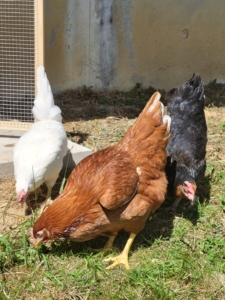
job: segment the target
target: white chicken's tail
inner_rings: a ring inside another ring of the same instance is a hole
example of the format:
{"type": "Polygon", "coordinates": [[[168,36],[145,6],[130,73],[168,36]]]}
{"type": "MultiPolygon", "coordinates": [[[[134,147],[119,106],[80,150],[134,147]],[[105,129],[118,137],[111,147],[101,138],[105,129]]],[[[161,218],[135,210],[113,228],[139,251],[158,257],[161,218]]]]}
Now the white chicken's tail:
{"type": "Polygon", "coordinates": [[[46,74],[43,66],[39,66],[37,72],[37,84],[38,92],[34,101],[34,105],[32,111],[34,116],[35,122],[47,120],[54,120],[59,122],[63,122],[62,121],[61,111],[59,107],[54,104],[54,100],[50,85],[46,74]]]}

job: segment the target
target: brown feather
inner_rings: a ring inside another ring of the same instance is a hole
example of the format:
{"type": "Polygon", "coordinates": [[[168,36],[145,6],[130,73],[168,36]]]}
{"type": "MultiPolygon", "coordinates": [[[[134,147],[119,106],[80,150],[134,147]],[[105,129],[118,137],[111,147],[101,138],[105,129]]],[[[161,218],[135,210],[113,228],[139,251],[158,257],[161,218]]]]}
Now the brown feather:
{"type": "Polygon", "coordinates": [[[123,229],[128,232],[137,233],[142,229],[150,213],[155,211],[161,204],[164,200],[167,187],[167,181],[164,171],[166,160],[166,155],[165,150],[169,136],[169,131],[166,124],[162,123],[161,103],[159,102],[152,106],[154,100],[160,98],[160,93],[155,93],[151,98],[133,126],[129,128],[123,139],[117,145],[104,149],[89,156],[82,160],[72,172],[62,193],[44,213],[40,217],[35,223],[33,229],[33,234],[45,228],[52,234],[52,238],[59,236],[64,236],[76,241],[85,241],[96,237],[100,235],[109,236],[114,234],[123,229]]]}

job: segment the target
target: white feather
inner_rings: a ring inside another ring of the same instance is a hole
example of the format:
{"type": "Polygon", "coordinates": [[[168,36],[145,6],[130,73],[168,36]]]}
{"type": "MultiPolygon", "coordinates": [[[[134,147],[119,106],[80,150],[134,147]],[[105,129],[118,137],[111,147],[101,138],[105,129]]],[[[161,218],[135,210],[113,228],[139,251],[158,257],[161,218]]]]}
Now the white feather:
{"type": "Polygon", "coordinates": [[[162,117],[163,117],[165,113],[165,109],[163,103],[161,103],[161,105],[162,117]]]}
{"type": "Polygon", "coordinates": [[[34,101],[34,106],[32,110],[34,116],[35,122],[46,120],[55,120],[60,122],[62,121],[61,112],[60,108],[54,104],[54,100],[50,85],[46,74],[43,66],[38,67],[37,76],[37,82],[38,92],[36,97],[34,101]]]}
{"type": "Polygon", "coordinates": [[[14,173],[16,181],[16,191],[18,196],[22,189],[27,193],[28,193],[34,190],[44,182],[50,187],[54,185],[56,181],[63,164],[63,159],[67,152],[67,137],[63,126],[61,122],[61,112],[59,107],[55,106],[53,97],[49,83],[43,67],[42,66],[38,68],[38,93],[34,102],[33,113],[36,121],[29,130],[29,131],[22,135],[16,144],[13,151],[14,173]]]}
{"type": "Polygon", "coordinates": [[[166,123],[167,121],[167,129],[170,129],[171,119],[169,115],[164,115],[163,118],[163,123],[166,123]]]}
{"type": "Polygon", "coordinates": [[[156,105],[160,100],[161,96],[160,93],[157,93],[155,96],[155,98],[153,102],[149,108],[148,111],[149,109],[149,113],[150,112],[154,109],[156,105]]]}

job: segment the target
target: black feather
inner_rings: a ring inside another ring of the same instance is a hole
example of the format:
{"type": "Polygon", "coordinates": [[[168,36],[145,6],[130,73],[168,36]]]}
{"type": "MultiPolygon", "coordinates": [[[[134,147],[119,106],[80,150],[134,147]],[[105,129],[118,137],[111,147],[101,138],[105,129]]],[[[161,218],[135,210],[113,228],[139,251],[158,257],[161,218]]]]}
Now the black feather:
{"type": "Polygon", "coordinates": [[[168,113],[171,118],[171,132],[169,141],[167,147],[167,156],[171,158],[167,162],[166,171],[169,183],[168,189],[170,192],[175,190],[176,187],[186,181],[197,183],[204,175],[206,167],[206,163],[205,158],[206,154],[207,134],[207,128],[204,110],[204,85],[199,74],[194,74],[190,80],[184,83],[182,87],[177,90],[168,102],[168,113]]]}

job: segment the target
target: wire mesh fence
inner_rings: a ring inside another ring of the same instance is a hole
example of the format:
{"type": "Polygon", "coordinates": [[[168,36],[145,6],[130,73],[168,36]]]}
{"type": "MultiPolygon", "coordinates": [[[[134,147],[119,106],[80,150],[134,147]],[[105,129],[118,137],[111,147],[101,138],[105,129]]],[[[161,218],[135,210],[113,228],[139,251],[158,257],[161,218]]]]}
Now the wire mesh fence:
{"type": "Polygon", "coordinates": [[[17,122],[33,122],[33,118],[31,110],[33,105],[35,94],[35,42],[37,30],[36,29],[37,24],[35,16],[35,0],[0,0],[0,121],[15,121],[15,127],[17,122]]]}

